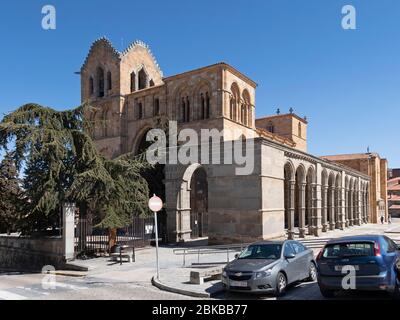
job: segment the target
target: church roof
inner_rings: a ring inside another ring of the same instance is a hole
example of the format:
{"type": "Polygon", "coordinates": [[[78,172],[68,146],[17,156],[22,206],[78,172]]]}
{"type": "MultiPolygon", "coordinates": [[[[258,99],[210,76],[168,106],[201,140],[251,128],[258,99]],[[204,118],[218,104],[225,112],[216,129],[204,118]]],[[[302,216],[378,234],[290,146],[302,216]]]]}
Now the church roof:
{"type": "Polygon", "coordinates": [[[372,157],[378,157],[379,159],[379,154],[377,153],[358,153],[354,154],[345,154],[335,155],[321,156],[321,158],[333,161],[348,160],[367,159],[371,158],[372,157]]]}
{"type": "Polygon", "coordinates": [[[141,40],[137,40],[131,43],[125,50],[121,52],[116,49],[108,38],[104,37],[102,37],[97,39],[92,43],[88,53],[82,66],[81,69],[85,68],[89,58],[92,53],[97,47],[102,45],[108,48],[114,57],[118,59],[120,61],[122,57],[126,55],[135,48],[135,47],[140,46],[146,49],[152,58],[162,77],[163,75],[162,71],[156,59],[151,51],[149,46],[141,40]]]}

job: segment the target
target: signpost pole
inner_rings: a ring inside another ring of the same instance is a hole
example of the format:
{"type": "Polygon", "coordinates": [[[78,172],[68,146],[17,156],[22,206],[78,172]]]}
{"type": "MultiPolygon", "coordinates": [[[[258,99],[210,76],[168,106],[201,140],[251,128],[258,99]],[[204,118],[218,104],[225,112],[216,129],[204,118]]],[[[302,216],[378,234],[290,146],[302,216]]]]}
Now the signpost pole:
{"type": "Polygon", "coordinates": [[[157,276],[158,281],[159,279],[159,260],[158,243],[158,226],[157,217],[157,213],[158,212],[154,211],[155,230],[155,234],[156,252],[156,258],[157,276]]]}
{"type": "Polygon", "coordinates": [[[155,229],[154,227],[155,233],[156,253],[156,279],[159,280],[159,256],[158,235],[158,229],[157,212],[158,212],[162,209],[163,205],[162,200],[154,194],[154,195],[149,201],[149,206],[150,210],[154,213],[154,217],[155,229]]]}

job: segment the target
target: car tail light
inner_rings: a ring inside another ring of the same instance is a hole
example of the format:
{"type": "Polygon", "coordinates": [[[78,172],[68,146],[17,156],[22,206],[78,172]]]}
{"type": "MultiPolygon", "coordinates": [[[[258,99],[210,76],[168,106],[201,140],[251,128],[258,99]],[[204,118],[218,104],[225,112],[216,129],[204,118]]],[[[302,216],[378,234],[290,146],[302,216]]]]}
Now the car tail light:
{"type": "Polygon", "coordinates": [[[374,255],[377,256],[381,256],[381,251],[379,242],[375,242],[374,247],[374,255]]]}
{"type": "Polygon", "coordinates": [[[317,260],[320,260],[323,254],[324,250],[324,249],[325,248],[321,249],[317,256],[317,260]]]}

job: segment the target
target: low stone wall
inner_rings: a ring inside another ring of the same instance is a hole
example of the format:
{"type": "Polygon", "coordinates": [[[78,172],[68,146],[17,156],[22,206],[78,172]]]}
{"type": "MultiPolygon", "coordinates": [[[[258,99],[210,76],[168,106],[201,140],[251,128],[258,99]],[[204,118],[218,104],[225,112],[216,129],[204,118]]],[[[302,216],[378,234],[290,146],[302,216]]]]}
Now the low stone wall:
{"type": "Polygon", "coordinates": [[[15,271],[41,271],[44,266],[51,265],[58,269],[64,264],[63,241],[61,237],[34,238],[11,236],[2,236],[0,238],[0,270],[15,271]]]}

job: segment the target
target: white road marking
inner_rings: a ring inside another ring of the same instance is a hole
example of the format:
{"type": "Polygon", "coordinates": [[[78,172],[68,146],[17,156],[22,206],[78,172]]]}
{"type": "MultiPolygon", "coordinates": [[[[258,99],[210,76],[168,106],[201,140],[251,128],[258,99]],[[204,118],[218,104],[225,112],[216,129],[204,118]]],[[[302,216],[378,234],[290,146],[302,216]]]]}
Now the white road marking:
{"type": "Polygon", "coordinates": [[[51,293],[47,292],[43,292],[32,288],[26,287],[17,287],[17,289],[19,289],[34,293],[44,295],[48,295],[51,293]]]}
{"type": "Polygon", "coordinates": [[[23,300],[27,299],[27,297],[13,293],[6,291],[0,290],[0,299],[5,300],[23,300]]]}
{"type": "Polygon", "coordinates": [[[55,286],[63,288],[71,289],[77,291],[77,290],[81,290],[90,289],[87,287],[81,286],[77,286],[69,284],[61,283],[62,282],[57,282],[56,281],[55,286]]]}

